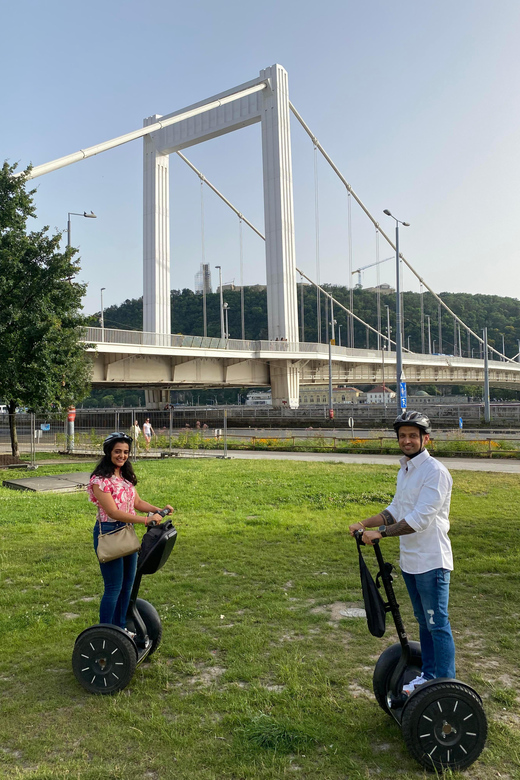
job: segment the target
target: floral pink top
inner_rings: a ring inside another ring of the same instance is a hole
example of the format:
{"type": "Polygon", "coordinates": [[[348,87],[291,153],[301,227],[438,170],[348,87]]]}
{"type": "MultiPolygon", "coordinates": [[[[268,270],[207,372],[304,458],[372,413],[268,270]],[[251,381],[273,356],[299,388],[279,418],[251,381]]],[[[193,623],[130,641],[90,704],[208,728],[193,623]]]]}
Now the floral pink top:
{"type": "Polygon", "coordinates": [[[97,484],[103,492],[111,494],[118,509],[127,513],[135,515],[134,503],[136,494],[135,486],[131,482],[115,475],[108,477],[95,476],[91,477],[87,489],[89,500],[97,505],[97,520],[104,522],[113,522],[99,503],[95,497],[93,491],[93,486],[97,484]]]}

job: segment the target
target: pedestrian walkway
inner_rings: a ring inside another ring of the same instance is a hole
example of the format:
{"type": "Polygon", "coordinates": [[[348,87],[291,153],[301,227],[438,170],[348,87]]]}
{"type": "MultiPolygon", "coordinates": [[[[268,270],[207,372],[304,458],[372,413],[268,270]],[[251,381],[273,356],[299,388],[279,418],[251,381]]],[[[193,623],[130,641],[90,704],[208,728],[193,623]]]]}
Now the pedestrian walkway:
{"type": "Polygon", "coordinates": [[[90,472],[81,472],[71,473],[67,473],[49,476],[38,476],[16,479],[8,479],[3,481],[3,486],[11,489],[20,490],[25,490],[35,492],[74,492],[82,489],[88,484],[90,477],[90,472]]]}

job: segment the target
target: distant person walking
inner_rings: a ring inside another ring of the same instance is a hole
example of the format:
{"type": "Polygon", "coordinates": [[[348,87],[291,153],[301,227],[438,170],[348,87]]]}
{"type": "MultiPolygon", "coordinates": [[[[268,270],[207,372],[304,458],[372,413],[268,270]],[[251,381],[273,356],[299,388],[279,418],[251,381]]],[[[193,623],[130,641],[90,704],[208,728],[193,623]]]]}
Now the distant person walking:
{"type": "Polygon", "coordinates": [[[143,433],[145,441],[146,442],[145,447],[146,451],[150,451],[150,445],[152,436],[155,433],[148,417],[143,424],[143,433]]]}
{"type": "Polygon", "coordinates": [[[136,419],[133,426],[132,427],[132,431],[133,437],[136,447],[136,449],[139,445],[139,437],[141,433],[141,428],[140,428],[138,420],[136,419]]]}

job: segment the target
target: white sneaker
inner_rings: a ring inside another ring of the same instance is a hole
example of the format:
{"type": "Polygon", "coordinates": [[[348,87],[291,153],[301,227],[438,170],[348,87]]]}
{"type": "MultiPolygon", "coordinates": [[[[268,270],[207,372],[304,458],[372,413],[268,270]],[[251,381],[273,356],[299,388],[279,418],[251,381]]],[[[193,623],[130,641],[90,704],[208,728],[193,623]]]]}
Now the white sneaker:
{"type": "Polygon", "coordinates": [[[427,679],[422,672],[421,675],[415,678],[405,685],[403,687],[403,693],[410,695],[415,689],[417,687],[426,682],[427,682],[427,679]]]}

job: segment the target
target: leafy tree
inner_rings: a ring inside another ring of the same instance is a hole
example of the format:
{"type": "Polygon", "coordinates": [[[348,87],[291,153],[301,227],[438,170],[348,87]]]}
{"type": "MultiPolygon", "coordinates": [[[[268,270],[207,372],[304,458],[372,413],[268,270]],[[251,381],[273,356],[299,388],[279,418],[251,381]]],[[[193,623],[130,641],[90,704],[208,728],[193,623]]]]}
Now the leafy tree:
{"type": "Polygon", "coordinates": [[[16,167],[4,162],[0,174],[0,326],[0,395],[8,406],[12,454],[18,456],[18,445],[15,414],[17,407],[23,406],[32,410],[61,411],[81,400],[88,394],[91,365],[85,345],[79,341],[79,328],[84,322],[81,312],[81,300],[86,288],[73,280],[80,268],[74,257],[77,250],[70,248],[60,252],[61,234],[49,235],[48,228],[32,232],[27,231],[28,218],[36,216],[33,198],[35,190],[27,191],[26,185],[29,168],[19,176],[13,175],[16,167]]]}

